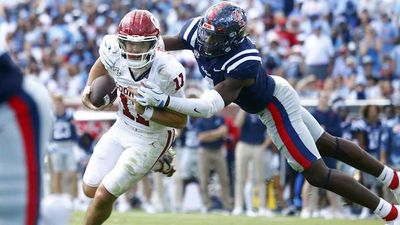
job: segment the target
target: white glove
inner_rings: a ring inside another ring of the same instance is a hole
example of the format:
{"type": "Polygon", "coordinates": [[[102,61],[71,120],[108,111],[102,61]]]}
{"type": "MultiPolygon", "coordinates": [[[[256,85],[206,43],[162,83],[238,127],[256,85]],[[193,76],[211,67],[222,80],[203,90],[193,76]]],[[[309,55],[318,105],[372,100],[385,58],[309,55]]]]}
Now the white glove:
{"type": "Polygon", "coordinates": [[[138,94],[134,96],[135,100],[140,104],[144,106],[151,106],[160,108],[164,108],[166,105],[168,101],[169,97],[169,95],[165,94],[157,85],[151,82],[147,81],[138,89],[138,94]]]}
{"type": "Polygon", "coordinates": [[[83,104],[83,105],[89,109],[93,110],[98,111],[102,110],[112,105],[114,103],[112,102],[111,102],[108,104],[98,107],[95,106],[91,103],[90,98],[91,88],[90,86],[86,86],[83,91],[82,93],[81,100],[83,104]]]}
{"type": "Polygon", "coordinates": [[[107,70],[113,68],[118,61],[120,57],[120,49],[118,44],[117,37],[114,35],[105,35],[100,45],[99,51],[100,59],[103,64],[107,70]]]}

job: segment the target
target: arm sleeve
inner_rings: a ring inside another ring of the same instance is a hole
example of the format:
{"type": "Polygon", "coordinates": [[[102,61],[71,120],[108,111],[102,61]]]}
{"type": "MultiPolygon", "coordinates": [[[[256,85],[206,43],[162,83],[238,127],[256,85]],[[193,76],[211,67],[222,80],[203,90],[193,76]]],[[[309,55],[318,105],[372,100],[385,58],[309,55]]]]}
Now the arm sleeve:
{"type": "Polygon", "coordinates": [[[191,98],[188,99],[175,97],[171,96],[169,104],[167,107],[172,110],[195,117],[204,117],[208,118],[212,116],[216,113],[224,108],[225,106],[224,100],[218,92],[214,90],[206,91],[201,97],[197,99],[191,98]]]}

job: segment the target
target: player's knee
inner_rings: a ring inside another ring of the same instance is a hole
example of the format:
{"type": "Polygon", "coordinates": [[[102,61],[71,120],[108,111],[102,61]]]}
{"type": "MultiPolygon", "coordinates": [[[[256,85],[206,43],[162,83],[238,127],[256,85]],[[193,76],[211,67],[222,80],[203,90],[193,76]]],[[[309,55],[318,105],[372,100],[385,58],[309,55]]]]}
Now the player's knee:
{"type": "Polygon", "coordinates": [[[307,169],[302,173],[306,180],[312,185],[316,187],[322,188],[326,188],[326,187],[329,183],[331,173],[331,169],[328,168],[321,159],[317,161],[311,166],[311,167],[307,169]]]}
{"type": "Polygon", "coordinates": [[[329,170],[324,174],[325,175],[318,173],[318,175],[309,177],[306,178],[309,183],[313,186],[320,188],[322,188],[326,189],[329,185],[330,178],[331,174],[331,169],[327,169],[329,170]]]}
{"type": "Polygon", "coordinates": [[[337,152],[339,146],[338,143],[338,138],[329,134],[330,133],[324,132],[321,136],[317,141],[316,143],[318,150],[322,156],[334,156],[337,152]]]}
{"type": "Polygon", "coordinates": [[[85,184],[83,184],[82,189],[83,189],[83,193],[88,197],[90,198],[94,198],[97,188],[98,187],[91,187],[85,184]]]}
{"type": "Polygon", "coordinates": [[[113,203],[115,201],[116,197],[109,192],[104,186],[100,186],[97,190],[94,197],[97,202],[105,204],[109,203],[113,203]]]}

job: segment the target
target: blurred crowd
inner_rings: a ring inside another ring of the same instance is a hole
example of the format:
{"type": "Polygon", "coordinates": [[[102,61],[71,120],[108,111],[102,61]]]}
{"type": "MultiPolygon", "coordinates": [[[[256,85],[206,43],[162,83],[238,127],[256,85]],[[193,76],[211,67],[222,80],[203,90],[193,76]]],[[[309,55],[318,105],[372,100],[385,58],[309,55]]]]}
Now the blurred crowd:
{"type": "MultiPolygon", "coordinates": [[[[238,2],[247,12],[249,35],[259,48],[267,74],[276,74],[289,80],[302,98],[319,99],[317,107],[310,110],[328,132],[357,142],[376,158],[396,168],[400,168],[400,74],[400,0],[287,0],[283,1],[263,0],[243,0],[238,2]],[[383,107],[371,105],[363,107],[357,115],[351,114],[343,99],[389,99],[393,104],[383,107]]],[[[263,126],[257,118],[240,111],[233,117],[219,116],[208,119],[192,119],[175,143],[177,173],[171,178],[164,178],[154,174],[145,179],[142,188],[135,189],[123,196],[117,205],[122,212],[140,203],[147,212],[170,210],[183,211],[192,207],[183,202],[186,193],[198,193],[201,211],[208,212],[218,209],[238,214],[271,216],[275,213],[297,214],[305,218],[316,216],[343,218],[357,216],[365,218],[371,215],[368,210],[359,211],[357,206],[343,207],[347,200],[311,187],[287,165],[272,144],[263,126]],[[166,197],[165,184],[171,184],[170,197],[166,197]],[[159,202],[152,207],[152,192],[159,202]],[[192,183],[196,184],[194,189],[187,190],[192,183]],[[154,183],[154,192],[150,189],[154,183]],[[137,192],[143,193],[139,198],[137,192]]],[[[163,34],[173,35],[177,33],[184,22],[191,17],[201,15],[214,1],[172,0],[143,0],[139,1],[117,0],[63,0],[57,1],[45,0],[25,1],[13,3],[0,10],[0,19],[5,21],[9,45],[14,58],[27,74],[37,76],[51,92],[66,97],[79,96],[85,85],[89,70],[98,56],[98,45],[105,34],[115,33],[119,19],[134,7],[150,10],[160,20],[163,34]]],[[[76,189],[94,144],[111,123],[75,122],[78,132],[74,138],[76,157],[73,166],[56,169],[49,165],[53,183],[50,192],[62,192],[61,179],[57,173],[63,170],[73,170],[72,177],[78,175],[78,180],[73,182],[72,193],[77,199],[77,205],[85,205],[76,189]]],[[[378,182],[352,168],[328,158],[324,159],[330,167],[343,169],[381,195],[390,195],[378,182]]],[[[174,53],[187,70],[188,83],[196,83],[201,77],[194,58],[189,52],[174,53]]]]}
{"type": "MultiPolygon", "coordinates": [[[[295,87],[302,97],[315,98],[320,89],[329,89],[337,96],[355,99],[389,98],[399,90],[400,64],[399,28],[400,24],[400,0],[394,0],[339,0],[287,0],[283,1],[261,0],[236,1],[247,11],[248,25],[248,33],[259,48],[263,58],[263,63],[267,73],[280,75],[288,79],[295,87]]],[[[104,34],[115,33],[119,20],[129,11],[134,8],[142,8],[151,11],[160,21],[163,34],[176,34],[187,19],[202,14],[206,8],[217,1],[167,0],[147,0],[138,1],[116,0],[109,1],[63,0],[59,1],[41,0],[23,0],[22,3],[14,3],[2,10],[0,18],[6,22],[11,49],[20,66],[25,69],[27,73],[35,75],[52,91],[65,96],[78,96],[83,88],[88,75],[88,71],[98,55],[98,46],[104,34]]],[[[186,66],[188,78],[199,79],[201,75],[191,54],[180,54],[176,56],[186,66]]]]}

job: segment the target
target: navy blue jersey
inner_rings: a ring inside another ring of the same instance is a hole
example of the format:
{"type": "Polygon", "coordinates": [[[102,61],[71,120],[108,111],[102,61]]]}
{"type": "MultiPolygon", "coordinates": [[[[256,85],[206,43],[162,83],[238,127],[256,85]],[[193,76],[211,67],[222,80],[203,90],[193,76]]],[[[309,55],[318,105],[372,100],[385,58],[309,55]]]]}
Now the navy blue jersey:
{"type": "Polygon", "coordinates": [[[384,145],[383,150],[387,152],[388,157],[387,157],[390,164],[399,167],[400,163],[400,117],[397,117],[397,118],[393,120],[389,127],[387,127],[387,134],[383,139],[383,141],[384,145]]]}
{"type": "Polygon", "coordinates": [[[382,140],[384,140],[386,135],[387,135],[387,130],[381,122],[379,121],[376,123],[368,123],[367,121],[363,120],[359,120],[353,123],[353,128],[352,128],[354,132],[361,132],[364,136],[366,143],[367,152],[368,152],[375,157],[379,159],[380,151],[383,146],[382,145],[382,140]]]}
{"type": "MultiPolygon", "coordinates": [[[[214,116],[210,118],[199,118],[196,120],[195,125],[199,133],[201,132],[205,132],[217,129],[225,124],[225,121],[223,117],[219,116],[214,116]]],[[[224,143],[224,139],[222,137],[218,139],[211,142],[200,142],[200,146],[205,148],[208,149],[220,149],[224,143]]]]}
{"type": "Polygon", "coordinates": [[[200,144],[200,142],[198,138],[198,131],[194,123],[196,122],[192,119],[194,118],[189,117],[187,125],[184,130],[185,131],[183,135],[184,135],[184,146],[190,148],[198,148],[200,144]]]}
{"type": "Polygon", "coordinates": [[[273,79],[267,75],[261,64],[261,57],[253,42],[248,37],[238,46],[226,54],[217,57],[211,58],[204,57],[199,54],[199,45],[197,39],[197,28],[201,17],[197,17],[190,20],[184,25],[179,34],[180,38],[193,52],[199,67],[199,69],[203,77],[212,79],[214,85],[216,85],[229,77],[240,80],[249,79],[253,78],[255,81],[253,85],[242,89],[238,97],[234,102],[240,106],[244,110],[250,113],[258,113],[265,109],[267,104],[272,97],[275,86],[273,79]]]}
{"type": "Polygon", "coordinates": [[[72,119],[73,119],[72,115],[73,114],[65,112],[62,116],[55,116],[53,126],[52,141],[73,141],[77,140],[77,137],[75,125],[72,123],[72,119]]]}
{"type": "Polygon", "coordinates": [[[340,118],[339,114],[330,109],[326,111],[322,111],[322,110],[317,109],[312,112],[312,114],[319,124],[323,126],[325,131],[332,135],[339,137],[341,137],[343,134],[342,128],[340,122],[340,118]]]}
{"type": "Polygon", "coordinates": [[[9,97],[17,94],[22,92],[22,77],[23,77],[22,73],[14,63],[10,57],[9,54],[5,53],[0,56],[0,103],[5,102],[9,97]]]}
{"type": "Polygon", "coordinates": [[[347,119],[342,121],[341,121],[340,125],[341,127],[343,132],[342,137],[348,140],[353,140],[352,124],[352,120],[351,119],[347,119]]]}
{"type": "Polygon", "coordinates": [[[241,128],[240,135],[240,141],[250,144],[256,145],[261,144],[265,141],[266,133],[266,127],[258,117],[257,115],[251,114],[246,114],[244,123],[243,124],[241,128]]]}

